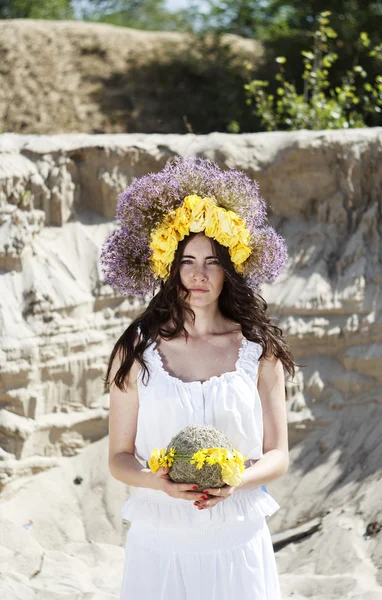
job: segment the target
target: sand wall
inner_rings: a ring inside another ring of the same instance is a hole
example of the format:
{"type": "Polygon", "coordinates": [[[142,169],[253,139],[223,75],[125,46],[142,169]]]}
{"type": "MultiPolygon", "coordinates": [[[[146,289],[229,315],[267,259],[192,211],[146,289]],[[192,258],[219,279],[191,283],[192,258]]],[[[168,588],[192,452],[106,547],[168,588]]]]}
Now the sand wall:
{"type": "MultiPolygon", "coordinates": [[[[382,533],[367,540],[363,537],[368,522],[382,521],[381,498],[382,301],[381,128],[352,131],[191,135],[91,135],[23,136],[8,134],[0,135],[0,407],[0,482],[4,488],[5,513],[14,524],[13,496],[25,480],[36,490],[38,477],[48,477],[97,448],[104,458],[106,445],[91,445],[107,434],[108,397],[103,393],[102,379],[112,344],[143,305],[140,301],[123,298],[103,282],[98,263],[100,246],[112,228],[117,195],[135,176],[160,169],[174,154],[207,156],[225,167],[238,167],[259,181],[261,193],[268,203],[271,224],[287,239],[290,255],[287,267],[274,286],[265,286],[262,294],[291,344],[297,361],[306,365],[289,386],[288,414],[292,464],[288,473],[269,487],[282,507],[271,519],[272,532],[276,533],[318,517],[321,529],[302,543],[290,544],[277,554],[286,596],[295,590],[294,598],[382,598],[382,533]],[[319,595],[323,585],[328,595],[319,595]]],[[[113,524],[97,542],[119,543],[122,530],[114,509],[113,524]]],[[[110,507],[100,507],[110,524],[110,507]]],[[[67,506],[77,501],[72,493],[67,506]]],[[[24,500],[18,495],[21,513],[24,500]]]]}

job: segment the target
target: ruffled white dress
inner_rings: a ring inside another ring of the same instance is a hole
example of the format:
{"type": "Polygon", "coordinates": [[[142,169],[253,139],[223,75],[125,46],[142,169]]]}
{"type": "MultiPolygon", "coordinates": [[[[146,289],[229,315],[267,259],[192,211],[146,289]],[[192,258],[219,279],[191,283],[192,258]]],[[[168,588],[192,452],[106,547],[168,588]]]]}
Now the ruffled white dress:
{"type": "MultiPolygon", "coordinates": [[[[194,600],[202,597],[211,600],[280,600],[280,590],[274,552],[266,519],[280,507],[262,486],[251,489],[238,490],[229,498],[208,509],[198,510],[191,501],[173,498],[160,491],[146,488],[135,488],[122,508],[121,517],[131,522],[126,541],[126,551],[121,600],[194,600]]],[[[172,437],[188,424],[212,424],[226,434],[235,448],[251,459],[259,459],[262,455],[262,408],[257,388],[258,362],[262,350],[260,345],[244,338],[234,371],[215,376],[204,382],[183,382],[166,371],[154,342],[144,353],[151,375],[148,384],[143,384],[141,371],[138,377],[139,407],[135,454],[136,458],[146,467],[152,449],[166,447],[172,437]]]]}

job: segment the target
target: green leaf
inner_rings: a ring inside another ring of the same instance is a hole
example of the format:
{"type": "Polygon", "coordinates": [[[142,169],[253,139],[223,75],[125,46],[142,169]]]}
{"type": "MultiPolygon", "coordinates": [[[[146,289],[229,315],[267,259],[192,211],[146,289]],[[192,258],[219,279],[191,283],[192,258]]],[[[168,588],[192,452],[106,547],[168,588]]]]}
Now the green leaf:
{"type": "Polygon", "coordinates": [[[368,32],[361,32],[360,37],[361,42],[364,47],[369,47],[371,42],[369,37],[367,33],[368,32]]]}

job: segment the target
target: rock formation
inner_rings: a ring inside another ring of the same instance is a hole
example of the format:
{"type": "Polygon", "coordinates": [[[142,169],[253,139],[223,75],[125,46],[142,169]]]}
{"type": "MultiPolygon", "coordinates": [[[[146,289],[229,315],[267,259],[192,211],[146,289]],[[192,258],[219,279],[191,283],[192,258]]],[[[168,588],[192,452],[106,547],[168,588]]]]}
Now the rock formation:
{"type": "MultiPolygon", "coordinates": [[[[123,534],[115,503],[112,514],[103,500],[111,484],[108,476],[86,472],[91,464],[105,454],[107,427],[108,403],[102,380],[111,346],[145,302],[122,297],[103,282],[98,263],[100,246],[112,228],[117,195],[136,176],[160,169],[174,154],[207,156],[225,168],[238,167],[259,181],[262,196],[267,200],[271,223],[287,239],[290,255],[288,266],[275,284],[264,287],[263,294],[278,325],[290,341],[297,361],[302,365],[294,381],[289,383],[288,415],[292,463],[288,473],[268,487],[282,507],[269,521],[273,534],[284,532],[277,555],[285,597],[327,599],[342,597],[357,600],[382,600],[382,534],[377,531],[382,519],[382,449],[381,440],[382,338],[381,150],[382,130],[376,129],[343,131],[245,134],[173,135],[118,135],[0,136],[0,325],[0,446],[0,477],[7,534],[1,554],[19,575],[7,581],[7,598],[65,598],[63,591],[51,589],[51,595],[38,595],[41,553],[52,556],[57,532],[41,533],[53,517],[49,512],[39,535],[38,491],[65,479],[69,491],[53,499],[58,511],[82,523],[80,540],[68,524],[68,537],[73,552],[83,553],[93,535],[97,544],[119,544],[123,534]],[[106,524],[97,535],[84,533],[84,516],[93,508],[106,524]],[[21,545],[31,560],[24,574],[14,561],[21,545]],[[16,532],[31,520],[34,524],[20,533],[30,545],[10,544],[16,532]],[[293,530],[304,522],[312,533],[299,540],[293,530]],[[37,499],[28,514],[28,497],[37,499]],[[77,487],[73,482],[78,474],[84,479],[77,487]],[[29,596],[19,592],[27,586],[29,596]],[[87,488],[89,495],[79,499],[87,488]]],[[[106,598],[106,589],[93,581],[78,598],[106,598]]],[[[93,546],[92,556],[103,556],[104,547],[93,546]]],[[[116,483],[120,501],[126,490],[116,483]]]]}

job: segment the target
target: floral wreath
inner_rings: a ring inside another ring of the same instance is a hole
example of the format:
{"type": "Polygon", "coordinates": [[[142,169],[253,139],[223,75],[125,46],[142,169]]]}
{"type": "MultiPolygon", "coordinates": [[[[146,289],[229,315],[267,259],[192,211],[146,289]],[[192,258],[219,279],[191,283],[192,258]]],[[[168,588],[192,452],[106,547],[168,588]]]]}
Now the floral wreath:
{"type": "Polygon", "coordinates": [[[150,247],[152,251],[151,259],[154,272],[157,276],[164,279],[168,277],[178,244],[182,240],[190,233],[204,232],[206,236],[214,239],[222,245],[228,247],[231,259],[237,271],[243,273],[242,264],[251,253],[251,249],[248,245],[251,236],[243,220],[236,213],[217,206],[215,198],[202,198],[197,195],[188,195],[181,206],[164,217],[162,224],[151,233],[151,240],[150,247]]]}
{"type": "Polygon", "coordinates": [[[265,202],[259,195],[259,185],[244,173],[233,169],[223,171],[214,163],[207,159],[188,157],[177,157],[167,163],[159,173],[149,174],[134,180],[131,184],[119,197],[116,216],[120,226],[112,232],[103,246],[100,259],[106,282],[113,286],[119,287],[122,294],[140,296],[155,290],[160,280],[167,280],[179,241],[192,232],[203,232],[227,248],[236,271],[244,276],[249,286],[255,291],[259,291],[264,282],[273,283],[287,262],[287,250],[285,240],[267,223],[265,202]]]}

